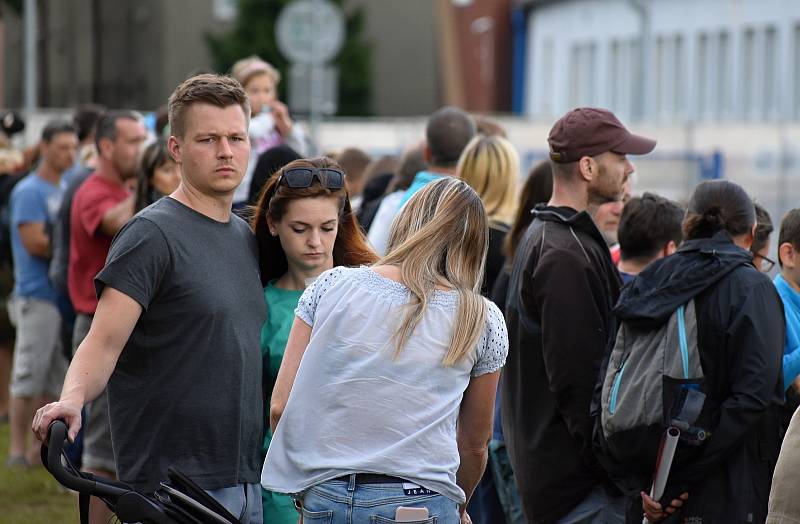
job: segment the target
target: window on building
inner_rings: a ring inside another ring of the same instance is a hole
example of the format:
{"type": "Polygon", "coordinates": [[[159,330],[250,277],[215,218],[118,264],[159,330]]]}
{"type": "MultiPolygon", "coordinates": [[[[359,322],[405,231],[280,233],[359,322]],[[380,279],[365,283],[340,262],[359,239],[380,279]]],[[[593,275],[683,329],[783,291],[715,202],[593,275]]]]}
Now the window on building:
{"type": "Polygon", "coordinates": [[[570,48],[570,64],[569,87],[569,103],[570,107],[577,107],[580,103],[580,88],[582,80],[581,69],[581,50],[579,45],[575,44],[570,48]]]}
{"type": "Polygon", "coordinates": [[[586,50],[587,55],[586,60],[586,80],[584,83],[584,95],[583,97],[587,105],[595,106],[598,102],[597,99],[597,90],[593,86],[595,79],[600,77],[596,74],[597,56],[597,44],[593,42],[587,45],[586,50]]]}
{"type": "Polygon", "coordinates": [[[763,90],[761,98],[763,103],[762,110],[762,115],[764,119],[771,119],[777,115],[778,95],[777,89],[778,85],[777,52],[778,54],[777,41],[777,29],[773,26],[768,26],[765,32],[763,55],[763,90]]]}
{"type": "Polygon", "coordinates": [[[655,68],[654,66],[655,76],[656,108],[655,115],[660,119],[667,111],[666,103],[667,97],[667,86],[666,84],[668,76],[667,69],[667,52],[665,39],[660,36],[656,38],[655,49],[655,68]]]}
{"type": "Polygon", "coordinates": [[[632,85],[636,83],[634,76],[634,70],[636,58],[636,53],[633,42],[626,40],[613,40],[610,49],[610,60],[609,99],[611,107],[614,112],[627,117],[632,115],[634,103],[632,85]]]}
{"type": "Polygon", "coordinates": [[[699,117],[705,114],[706,110],[706,92],[709,81],[709,75],[707,59],[708,45],[708,36],[705,34],[700,34],[697,41],[696,60],[697,70],[696,68],[695,99],[695,114],[699,117]]]}
{"type": "Polygon", "coordinates": [[[674,40],[673,59],[673,69],[671,82],[673,86],[673,110],[676,115],[684,115],[686,108],[686,94],[684,88],[684,83],[685,75],[684,71],[685,55],[684,57],[685,50],[684,39],[682,35],[677,35],[674,40]]]}
{"type": "Polygon", "coordinates": [[[800,119],[800,23],[794,27],[794,58],[793,87],[793,109],[795,118],[800,119]]]}
{"type": "Polygon", "coordinates": [[[554,47],[553,40],[548,38],[543,42],[541,59],[542,61],[542,74],[540,79],[541,85],[541,95],[542,99],[541,108],[543,114],[550,115],[554,114],[553,102],[553,83],[555,78],[554,69],[554,47]]]}
{"type": "Polygon", "coordinates": [[[596,104],[595,97],[596,90],[594,84],[597,75],[595,74],[596,68],[597,52],[595,43],[582,43],[580,44],[575,44],[571,47],[570,58],[570,103],[572,107],[596,104]]]}
{"type": "Polygon", "coordinates": [[[728,75],[728,66],[730,58],[730,42],[728,33],[724,31],[718,35],[717,55],[715,60],[716,72],[716,96],[714,97],[715,107],[715,115],[717,119],[724,119],[729,111],[731,87],[728,75]]]}
{"type": "Polygon", "coordinates": [[[742,41],[742,63],[741,74],[742,78],[741,83],[742,88],[741,105],[741,114],[746,120],[752,116],[754,107],[756,100],[755,85],[755,34],[753,29],[747,29],[744,33],[742,41]]]}
{"type": "Polygon", "coordinates": [[[625,102],[629,108],[630,114],[640,118],[644,116],[640,113],[644,110],[639,104],[643,96],[641,83],[642,75],[642,67],[641,46],[638,38],[634,38],[629,41],[627,65],[629,64],[627,81],[624,86],[625,102]]]}
{"type": "Polygon", "coordinates": [[[621,86],[620,79],[622,72],[622,65],[621,61],[622,57],[622,43],[618,40],[612,40],[609,47],[609,71],[608,94],[609,105],[612,111],[616,112],[620,112],[622,108],[618,106],[619,101],[618,92],[621,86]]]}

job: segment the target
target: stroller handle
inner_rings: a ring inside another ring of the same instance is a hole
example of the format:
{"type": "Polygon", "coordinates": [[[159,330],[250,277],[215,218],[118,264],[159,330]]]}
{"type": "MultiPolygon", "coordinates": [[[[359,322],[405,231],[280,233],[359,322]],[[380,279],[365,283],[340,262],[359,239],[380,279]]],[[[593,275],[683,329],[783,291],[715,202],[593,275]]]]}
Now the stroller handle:
{"type": "Polygon", "coordinates": [[[117,498],[129,490],[103,483],[99,483],[92,479],[84,478],[72,473],[64,467],[61,460],[63,449],[67,440],[67,426],[62,420],[54,420],[48,428],[48,436],[46,460],[48,470],[55,479],[65,487],[78,492],[104,497],[117,498]]]}

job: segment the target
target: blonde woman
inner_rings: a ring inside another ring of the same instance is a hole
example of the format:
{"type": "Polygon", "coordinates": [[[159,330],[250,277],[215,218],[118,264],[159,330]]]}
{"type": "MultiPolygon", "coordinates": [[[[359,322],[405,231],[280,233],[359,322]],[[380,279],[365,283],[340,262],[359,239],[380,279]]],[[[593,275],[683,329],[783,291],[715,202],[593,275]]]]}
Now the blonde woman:
{"type": "Polygon", "coordinates": [[[470,521],[463,510],[485,467],[497,380],[506,356],[508,343],[504,320],[498,309],[479,294],[488,239],[486,214],[478,196],[465,182],[449,177],[431,183],[413,196],[392,225],[387,255],[373,267],[335,268],[322,274],[302,295],[272,396],[270,420],[274,435],[262,472],[262,485],[269,490],[293,494],[307,522],[318,517],[332,524],[351,522],[393,522],[403,511],[397,507],[416,508],[421,513],[413,521],[447,524],[470,521]]]}
{"type": "Polygon", "coordinates": [[[503,248],[504,241],[514,219],[518,201],[519,157],[513,145],[503,137],[478,135],[469,142],[460,156],[456,169],[457,176],[471,186],[478,194],[485,206],[489,224],[489,245],[486,266],[486,274],[482,289],[483,295],[488,296],[505,263],[503,248]]]}

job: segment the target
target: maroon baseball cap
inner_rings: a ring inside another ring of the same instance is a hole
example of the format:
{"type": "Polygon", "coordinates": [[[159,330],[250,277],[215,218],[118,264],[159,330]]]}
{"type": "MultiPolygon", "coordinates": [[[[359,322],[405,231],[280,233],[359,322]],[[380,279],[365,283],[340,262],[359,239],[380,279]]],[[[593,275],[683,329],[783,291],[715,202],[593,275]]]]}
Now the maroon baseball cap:
{"type": "Polygon", "coordinates": [[[574,162],[585,156],[594,156],[607,152],[638,155],[651,153],[657,141],[630,133],[611,111],[599,108],[583,107],[571,110],[554,124],[549,134],[550,158],[557,163],[565,163],[574,162]]]}

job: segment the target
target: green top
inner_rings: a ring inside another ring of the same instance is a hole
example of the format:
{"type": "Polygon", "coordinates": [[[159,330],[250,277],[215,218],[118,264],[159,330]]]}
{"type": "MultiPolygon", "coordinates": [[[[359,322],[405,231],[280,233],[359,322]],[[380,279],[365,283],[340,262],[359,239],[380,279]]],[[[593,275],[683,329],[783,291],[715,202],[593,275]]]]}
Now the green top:
{"type": "MultiPolygon", "coordinates": [[[[267,318],[261,330],[260,344],[262,357],[265,388],[268,400],[277,377],[293,322],[295,309],[304,290],[287,290],[276,287],[274,279],[268,283],[264,290],[264,294],[267,306],[267,318]]],[[[264,442],[263,453],[265,457],[271,439],[271,433],[268,429],[264,442]]],[[[269,419],[269,405],[265,405],[267,422],[269,419]]]]}
{"type": "MultiPolygon", "coordinates": [[[[267,318],[262,327],[260,341],[263,366],[263,379],[268,402],[278,373],[295,316],[294,311],[304,290],[288,290],[275,287],[275,280],[268,283],[264,290],[264,295],[267,306],[267,318]]],[[[273,524],[288,523],[293,524],[297,522],[297,514],[291,498],[285,495],[262,491],[262,497],[264,513],[264,523],[269,522],[273,524]]],[[[269,428],[269,404],[267,402],[265,419],[267,427],[265,433],[262,450],[262,459],[265,457],[271,441],[272,434],[269,428]]]]}

